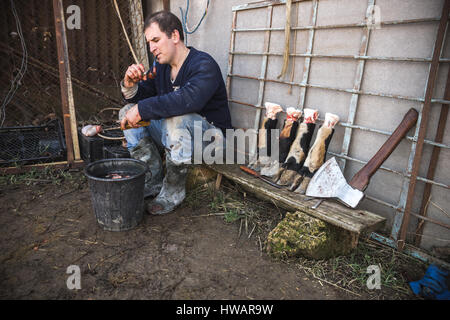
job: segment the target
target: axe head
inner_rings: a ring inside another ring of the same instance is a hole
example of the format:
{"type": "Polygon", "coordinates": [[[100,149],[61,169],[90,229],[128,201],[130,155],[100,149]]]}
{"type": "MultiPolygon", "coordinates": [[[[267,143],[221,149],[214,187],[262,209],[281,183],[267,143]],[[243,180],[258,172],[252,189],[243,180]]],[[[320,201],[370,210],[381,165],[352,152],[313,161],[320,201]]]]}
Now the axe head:
{"type": "Polygon", "coordinates": [[[348,185],[334,156],[321,166],[314,175],[309,184],[306,191],[306,196],[324,198],[336,198],[351,208],[355,208],[363,197],[365,195],[360,190],[354,189],[349,185],[348,185]]]}

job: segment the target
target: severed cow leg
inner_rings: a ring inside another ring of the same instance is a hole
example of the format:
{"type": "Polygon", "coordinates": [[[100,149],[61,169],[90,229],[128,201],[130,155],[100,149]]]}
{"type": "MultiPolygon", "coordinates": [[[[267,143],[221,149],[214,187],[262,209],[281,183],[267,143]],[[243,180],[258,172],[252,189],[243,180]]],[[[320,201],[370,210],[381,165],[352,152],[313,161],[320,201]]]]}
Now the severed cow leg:
{"type": "MultiPolygon", "coordinates": [[[[287,116],[282,130],[280,134],[279,141],[279,164],[283,164],[288,156],[290,148],[296,136],[297,130],[299,125],[298,121],[302,114],[301,110],[291,107],[286,109],[287,116]]],[[[275,175],[272,177],[273,181],[277,181],[279,179],[283,169],[282,167],[279,167],[275,175]]]]}
{"type": "Polygon", "coordinates": [[[303,120],[298,127],[295,139],[291,146],[287,158],[280,169],[279,174],[280,176],[277,182],[277,184],[285,186],[291,184],[295,179],[303,165],[307,156],[310,147],[310,143],[315,129],[315,122],[318,116],[318,111],[316,110],[305,108],[304,111],[303,120]]]}
{"type": "Polygon", "coordinates": [[[329,113],[325,113],[325,120],[323,124],[318,131],[317,136],[313,145],[309,151],[306,159],[302,168],[299,173],[300,178],[297,178],[292,185],[290,189],[293,190],[296,186],[293,184],[301,182],[300,186],[295,190],[296,193],[305,194],[309,182],[315,173],[325,161],[326,153],[330,142],[334,132],[334,128],[336,124],[339,120],[339,116],[329,113]]]}
{"type": "Polygon", "coordinates": [[[260,171],[261,167],[270,163],[271,149],[272,129],[276,129],[277,123],[278,122],[277,115],[279,112],[283,111],[282,107],[278,104],[267,102],[265,104],[266,111],[261,128],[259,129],[258,136],[258,156],[257,160],[249,164],[249,167],[257,171],[260,171]]]}

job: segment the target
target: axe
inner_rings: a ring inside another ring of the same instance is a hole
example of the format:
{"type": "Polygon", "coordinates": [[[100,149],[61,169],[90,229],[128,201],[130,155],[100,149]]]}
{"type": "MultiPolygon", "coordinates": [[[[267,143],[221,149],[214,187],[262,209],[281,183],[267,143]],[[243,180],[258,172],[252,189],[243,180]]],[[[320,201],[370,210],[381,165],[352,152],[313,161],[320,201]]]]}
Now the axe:
{"type": "Polygon", "coordinates": [[[401,122],[396,129],[376,153],[363,168],[356,173],[348,184],[343,175],[335,157],[328,160],[320,167],[311,180],[306,191],[306,196],[324,198],[336,198],[349,207],[355,208],[363,197],[363,192],[369,183],[372,176],[376,171],[384,162],[395,149],[407,133],[415,124],[418,118],[418,113],[415,109],[411,108],[406,114],[401,122]]]}

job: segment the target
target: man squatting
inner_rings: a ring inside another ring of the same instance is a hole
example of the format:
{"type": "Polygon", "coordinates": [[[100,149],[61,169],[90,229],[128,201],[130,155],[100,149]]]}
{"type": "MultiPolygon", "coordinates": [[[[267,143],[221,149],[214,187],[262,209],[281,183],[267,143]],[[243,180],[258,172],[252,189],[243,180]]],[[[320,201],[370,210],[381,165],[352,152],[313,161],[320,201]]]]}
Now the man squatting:
{"type": "Polygon", "coordinates": [[[124,130],[128,150],[133,158],[146,162],[151,170],[145,184],[144,197],[156,196],[147,206],[147,211],[152,214],[163,214],[174,210],[185,198],[185,185],[187,174],[187,164],[190,164],[194,153],[193,146],[195,126],[201,126],[202,135],[206,130],[215,129],[223,140],[226,129],[232,129],[226,89],[219,66],[209,54],[185,45],[181,22],[173,13],[161,11],[148,16],[144,25],[145,36],[155,60],[156,76],[146,76],[143,64],[133,64],[127,70],[121,84],[122,93],[128,104],[120,110],[119,117],[122,129],[128,124],[135,129],[124,130]],[[162,160],[158,149],[166,149],[166,174],[163,178],[162,160]],[[137,123],[142,120],[150,120],[150,125],[138,128],[137,123]],[[181,131],[190,133],[190,140],[178,133],[181,131]]]}

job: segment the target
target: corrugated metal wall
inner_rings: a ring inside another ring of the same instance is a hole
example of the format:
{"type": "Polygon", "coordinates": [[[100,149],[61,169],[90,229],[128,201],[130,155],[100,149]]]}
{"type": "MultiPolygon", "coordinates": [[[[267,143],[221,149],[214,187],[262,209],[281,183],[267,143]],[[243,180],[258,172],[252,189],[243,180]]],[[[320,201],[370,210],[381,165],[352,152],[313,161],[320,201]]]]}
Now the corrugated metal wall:
{"type": "MultiPolygon", "coordinates": [[[[443,4],[442,0],[423,1],[419,0],[376,1],[346,0],[293,1],[291,18],[292,24],[289,68],[285,76],[277,80],[281,70],[284,41],[285,5],[274,2],[270,25],[267,5],[252,10],[241,10],[248,1],[211,2],[206,20],[196,33],[188,36],[188,44],[213,55],[221,67],[225,79],[231,75],[230,99],[241,103],[230,103],[233,125],[242,128],[253,128],[258,108],[265,101],[278,102],[284,107],[317,108],[323,120],[325,112],[337,113],[341,119],[329,148],[328,157],[336,156],[348,180],[372,157],[400,122],[406,112],[411,108],[422,109],[433,48],[443,4]],[[363,39],[368,33],[365,23],[367,7],[374,3],[381,14],[381,28],[371,29],[366,47],[363,39]],[[228,62],[233,12],[237,14],[235,39],[230,74],[228,62]],[[264,36],[270,31],[270,46],[266,55],[264,46],[264,36]],[[261,68],[267,56],[266,81],[261,80],[261,68]],[[264,83],[261,101],[260,83],[264,83]]],[[[402,142],[373,177],[366,192],[367,197],[359,206],[386,217],[388,221],[385,232],[389,236],[401,216],[409,180],[407,172],[410,157],[415,148],[415,127],[402,142]]],[[[437,101],[442,100],[448,72],[450,53],[450,43],[447,31],[436,84],[423,154],[412,212],[418,214],[425,184],[423,179],[427,172],[441,106],[437,101]]],[[[437,167],[435,182],[432,187],[431,201],[427,207],[427,216],[445,225],[450,225],[450,202],[449,198],[450,170],[446,164],[450,159],[450,129],[447,125],[437,167]]],[[[448,246],[450,242],[450,230],[426,221],[421,244],[423,248],[448,246]]],[[[190,3],[188,26],[192,27],[200,20],[207,1],[190,3]]],[[[413,243],[418,221],[413,215],[409,224],[407,240],[413,243]]],[[[171,11],[181,17],[179,7],[186,9],[186,0],[172,0],[171,11]]]]}

